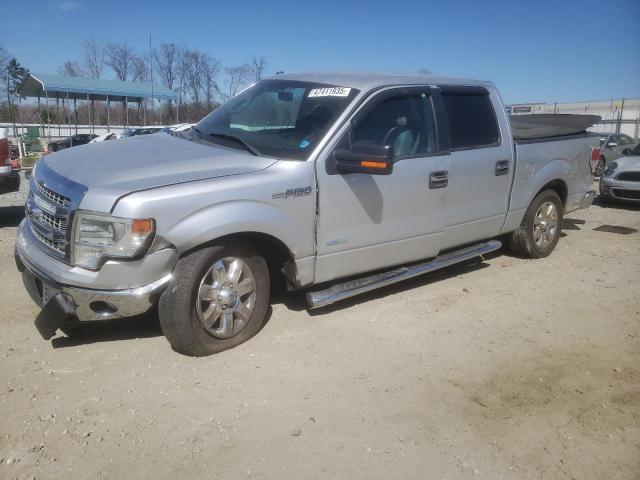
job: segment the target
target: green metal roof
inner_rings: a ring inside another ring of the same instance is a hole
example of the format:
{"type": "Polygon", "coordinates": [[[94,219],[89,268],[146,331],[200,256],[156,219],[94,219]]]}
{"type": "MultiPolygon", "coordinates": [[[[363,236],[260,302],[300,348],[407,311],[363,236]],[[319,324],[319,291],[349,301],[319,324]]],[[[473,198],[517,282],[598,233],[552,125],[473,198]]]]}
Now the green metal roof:
{"type": "Polygon", "coordinates": [[[162,86],[148,82],[137,82],[59,76],[36,73],[30,73],[18,90],[20,94],[27,97],[69,98],[74,99],[106,100],[108,95],[110,100],[119,101],[127,99],[132,102],[145,98],[153,98],[163,100],[174,100],[178,98],[174,92],[162,86]]]}

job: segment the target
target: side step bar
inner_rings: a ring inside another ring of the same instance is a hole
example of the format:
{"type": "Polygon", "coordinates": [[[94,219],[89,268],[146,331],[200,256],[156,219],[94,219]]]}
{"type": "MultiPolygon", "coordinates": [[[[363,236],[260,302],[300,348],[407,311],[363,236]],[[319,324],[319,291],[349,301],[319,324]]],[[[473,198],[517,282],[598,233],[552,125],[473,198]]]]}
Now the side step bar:
{"type": "Polygon", "coordinates": [[[310,308],[317,308],[379,288],[415,277],[427,273],[478,257],[497,250],[501,248],[501,242],[496,240],[477,244],[441,255],[430,261],[410,266],[405,266],[388,271],[352,280],[332,286],[326,289],[307,293],[306,298],[310,308]]]}

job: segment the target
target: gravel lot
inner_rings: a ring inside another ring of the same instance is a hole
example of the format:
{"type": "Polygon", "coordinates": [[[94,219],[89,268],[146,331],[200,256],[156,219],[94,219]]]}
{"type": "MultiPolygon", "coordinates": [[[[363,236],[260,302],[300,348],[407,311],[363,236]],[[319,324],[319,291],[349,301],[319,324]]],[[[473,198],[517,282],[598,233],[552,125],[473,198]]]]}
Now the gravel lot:
{"type": "Polygon", "coordinates": [[[597,206],[567,216],[564,235],[551,258],[525,261],[502,252],[479,264],[462,266],[394,286],[315,313],[305,311],[299,294],[275,301],[270,321],[258,336],[241,346],[213,357],[193,359],[172,352],[152,315],[102,324],[76,341],[62,336],[45,343],[31,324],[38,310],[24,291],[12,257],[16,227],[22,216],[23,194],[3,196],[0,201],[0,314],[4,334],[0,337],[0,478],[235,478],[335,478],[638,479],[640,470],[640,232],[624,234],[593,230],[605,224],[640,229],[640,209],[621,205],[597,206]]]}

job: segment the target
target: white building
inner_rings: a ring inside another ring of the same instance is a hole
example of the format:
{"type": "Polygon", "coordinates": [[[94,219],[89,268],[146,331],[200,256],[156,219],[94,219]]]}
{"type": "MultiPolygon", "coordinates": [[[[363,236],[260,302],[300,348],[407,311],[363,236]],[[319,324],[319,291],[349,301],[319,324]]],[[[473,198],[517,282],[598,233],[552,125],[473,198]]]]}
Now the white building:
{"type": "Polygon", "coordinates": [[[528,114],[590,114],[602,116],[602,120],[589,130],[598,133],[624,133],[636,138],[640,138],[640,99],[615,99],[606,101],[593,101],[569,103],[535,103],[513,104],[506,107],[508,113],[515,115],[528,114]]]}

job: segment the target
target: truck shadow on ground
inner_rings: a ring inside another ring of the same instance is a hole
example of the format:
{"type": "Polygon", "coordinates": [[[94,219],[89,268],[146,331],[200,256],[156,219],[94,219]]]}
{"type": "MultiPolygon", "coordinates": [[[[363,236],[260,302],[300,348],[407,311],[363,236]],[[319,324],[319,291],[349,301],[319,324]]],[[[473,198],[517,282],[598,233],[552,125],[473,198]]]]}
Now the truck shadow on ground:
{"type": "MultiPolygon", "coordinates": [[[[308,291],[290,292],[279,292],[272,298],[272,303],[280,303],[290,310],[298,312],[306,309],[311,316],[321,315],[349,308],[365,302],[382,298],[402,292],[407,292],[413,289],[425,286],[430,284],[489,267],[489,264],[478,258],[449,267],[441,270],[426,274],[349,298],[324,307],[309,309],[305,296],[308,291]]],[[[486,260],[500,256],[501,250],[484,256],[486,260]]],[[[323,286],[329,288],[331,283],[323,286]]]]}
{"type": "Polygon", "coordinates": [[[21,206],[12,206],[0,207],[0,228],[9,227],[17,227],[24,217],[25,215],[25,211],[24,206],[20,205],[21,206]]]}
{"type": "MultiPolygon", "coordinates": [[[[105,320],[93,322],[87,322],[76,332],[69,336],[63,334],[52,339],[51,343],[54,349],[105,342],[142,339],[163,336],[163,333],[158,318],[157,310],[153,309],[149,312],[139,316],[109,320],[105,320]]],[[[269,307],[267,313],[266,319],[262,327],[263,329],[270,320],[273,308],[269,307]]]]}
{"type": "Polygon", "coordinates": [[[156,312],[148,312],[150,313],[133,317],[99,321],[93,322],[87,322],[81,326],[70,336],[57,336],[51,340],[52,348],[63,348],[94,343],[149,338],[151,338],[163,335],[157,316],[156,312]]]}
{"type": "Polygon", "coordinates": [[[601,196],[597,196],[593,201],[593,205],[595,205],[607,209],[625,210],[632,211],[640,211],[640,203],[635,203],[620,201],[613,199],[605,199],[601,196]]]}

